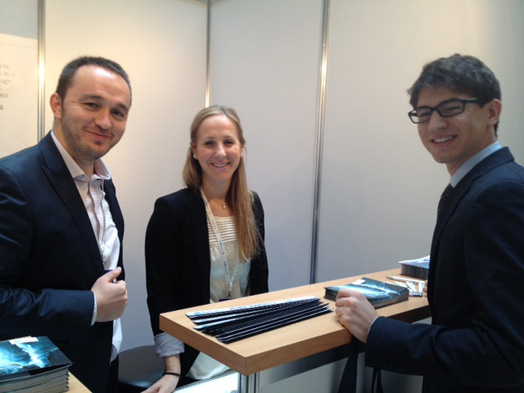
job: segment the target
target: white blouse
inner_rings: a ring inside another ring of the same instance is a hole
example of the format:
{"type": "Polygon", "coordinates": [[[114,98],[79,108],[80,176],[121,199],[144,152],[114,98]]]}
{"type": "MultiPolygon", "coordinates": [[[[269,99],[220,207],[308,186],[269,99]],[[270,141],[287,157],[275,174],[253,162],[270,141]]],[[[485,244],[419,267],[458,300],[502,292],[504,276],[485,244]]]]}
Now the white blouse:
{"type": "MultiPolygon", "coordinates": [[[[214,217],[221,236],[226,252],[229,273],[233,281],[233,285],[232,298],[238,298],[249,295],[248,290],[248,286],[250,267],[251,262],[241,262],[239,257],[238,244],[236,234],[236,228],[233,216],[227,217],[218,217],[214,217]]],[[[210,251],[211,266],[210,279],[210,302],[213,303],[227,298],[228,290],[227,276],[217,240],[208,219],[208,224],[210,251]]]]}
{"type": "MultiPolygon", "coordinates": [[[[233,216],[227,217],[215,217],[214,218],[218,228],[225,248],[229,273],[233,281],[232,299],[248,295],[248,286],[250,267],[250,261],[246,262],[240,262],[236,232],[236,227],[233,216]]],[[[220,253],[220,248],[211,224],[208,217],[207,221],[208,225],[211,265],[210,278],[210,303],[214,303],[227,298],[228,290],[229,285],[227,281],[227,276],[223,260],[220,253]]],[[[190,370],[187,376],[198,380],[211,378],[220,374],[228,370],[227,366],[201,352],[197,357],[190,370]]]]}

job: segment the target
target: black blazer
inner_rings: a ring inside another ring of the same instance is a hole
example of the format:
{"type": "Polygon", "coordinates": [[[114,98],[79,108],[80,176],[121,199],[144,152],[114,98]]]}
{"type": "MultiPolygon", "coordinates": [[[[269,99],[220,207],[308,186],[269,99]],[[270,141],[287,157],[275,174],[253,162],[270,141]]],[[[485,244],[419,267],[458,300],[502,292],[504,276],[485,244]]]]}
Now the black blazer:
{"type": "MultiPolygon", "coordinates": [[[[162,333],[159,327],[159,317],[161,313],[210,303],[210,262],[209,239],[206,213],[204,203],[198,190],[186,188],[157,199],[147,228],[145,245],[146,261],[146,280],[148,296],[147,301],[154,335],[162,333]]],[[[263,247],[251,262],[249,282],[250,295],[268,292],[268,266],[265,248],[263,247]]],[[[196,350],[186,344],[185,353],[181,354],[182,375],[186,375],[198,354],[196,350]]],[[[254,193],[254,212],[257,225],[261,235],[264,240],[264,212],[258,195],[254,193]]]]}
{"type": "Polygon", "coordinates": [[[432,314],[432,325],[417,324],[411,325],[380,317],[371,327],[366,350],[366,364],[404,373],[424,375],[424,392],[524,392],[524,329],[523,325],[524,305],[524,168],[516,164],[513,157],[506,147],[489,156],[478,164],[457,184],[436,226],[432,242],[428,288],[428,298],[432,314]]]}
{"type": "MultiPolygon", "coordinates": [[[[37,145],[0,160],[0,340],[28,335],[49,337],[73,362],[71,372],[92,392],[104,392],[106,386],[110,359],[113,322],[91,324],[94,304],[94,297],[90,289],[96,280],[105,273],[97,242],[86,210],[73,180],[50,134],[37,145]]],[[[104,184],[107,199],[122,244],[124,228],[123,217],[116,198],[113,183],[109,181],[104,184]]],[[[122,249],[118,265],[122,267],[122,249]]]]}

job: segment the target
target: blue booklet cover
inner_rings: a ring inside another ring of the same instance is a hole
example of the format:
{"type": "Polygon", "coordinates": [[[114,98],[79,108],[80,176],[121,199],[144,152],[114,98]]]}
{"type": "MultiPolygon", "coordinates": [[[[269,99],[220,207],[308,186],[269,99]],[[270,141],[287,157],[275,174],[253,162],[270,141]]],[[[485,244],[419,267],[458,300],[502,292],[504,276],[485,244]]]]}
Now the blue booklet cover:
{"type": "Polygon", "coordinates": [[[404,287],[380,281],[365,277],[363,277],[355,282],[342,286],[331,286],[325,288],[325,298],[332,300],[336,300],[338,292],[341,288],[347,288],[358,291],[363,294],[372,305],[376,308],[383,307],[392,304],[407,300],[409,296],[409,290],[404,287]]]}
{"type": "MultiPolygon", "coordinates": [[[[48,337],[24,337],[0,342],[0,393],[23,389],[25,390],[39,386],[43,387],[47,382],[56,385],[64,386],[67,391],[68,377],[68,370],[72,363],[48,337]]],[[[57,387],[56,392],[64,390],[57,387]]]]}

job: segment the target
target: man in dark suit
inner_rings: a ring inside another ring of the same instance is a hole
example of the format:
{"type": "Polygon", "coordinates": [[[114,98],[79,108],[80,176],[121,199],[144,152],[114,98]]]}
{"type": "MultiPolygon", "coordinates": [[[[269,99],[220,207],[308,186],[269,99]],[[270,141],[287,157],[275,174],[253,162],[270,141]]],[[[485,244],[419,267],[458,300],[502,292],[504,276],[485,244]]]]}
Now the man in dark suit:
{"type": "Polygon", "coordinates": [[[524,309],[524,168],[517,164],[509,150],[497,143],[497,129],[502,108],[499,83],[492,72],[478,59],[470,56],[454,55],[448,58],[442,58],[426,65],[410,91],[413,109],[408,115],[417,126],[422,143],[437,162],[445,164],[451,177],[450,184],[442,198],[432,242],[427,296],[432,314],[432,324],[408,324],[381,317],[359,293],[342,290],[336,303],[336,313],[342,323],[354,336],[366,344],[365,354],[367,366],[404,373],[424,376],[423,392],[524,392],[524,330],[522,326],[524,309]]]}
{"type": "Polygon", "coordinates": [[[123,280],[122,247],[124,224],[109,171],[101,159],[120,139],[124,132],[131,103],[131,90],[128,76],[118,63],[99,57],[81,57],[69,63],[62,72],[56,92],[51,96],[50,102],[54,117],[53,130],[36,145],[0,160],[0,340],[29,335],[49,337],[72,361],[71,372],[93,392],[108,392],[117,390],[118,351],[121,341],[120,319],[127,304],[127,288],[123,280]]]}

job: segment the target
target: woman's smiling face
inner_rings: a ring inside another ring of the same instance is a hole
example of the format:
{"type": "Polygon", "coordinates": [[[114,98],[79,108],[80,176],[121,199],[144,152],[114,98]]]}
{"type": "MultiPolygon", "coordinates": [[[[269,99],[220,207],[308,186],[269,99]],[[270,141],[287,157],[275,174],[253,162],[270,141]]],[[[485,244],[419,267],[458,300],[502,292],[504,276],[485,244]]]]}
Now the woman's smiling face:
{"type": "Polygon", "coordinates": [[[198,160],[202,170],[202,183],[203,188],[210,187],[228,188],[234,173],[238,167],[243,154],[244,148],[239,140],[237,126],[225,115],[214,115],[203,120],[198,129],[196,142],[192,147],[193,154],[194,158],[198,160]]]}

